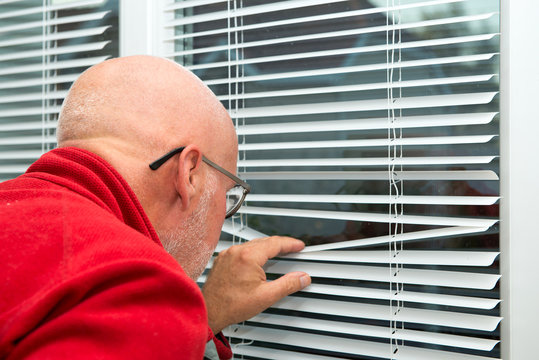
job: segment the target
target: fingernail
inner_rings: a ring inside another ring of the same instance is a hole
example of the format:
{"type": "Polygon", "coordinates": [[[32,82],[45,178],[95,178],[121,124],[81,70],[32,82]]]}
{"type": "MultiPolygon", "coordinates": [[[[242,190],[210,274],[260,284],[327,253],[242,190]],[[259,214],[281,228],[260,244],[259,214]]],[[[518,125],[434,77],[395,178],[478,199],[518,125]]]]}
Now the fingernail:
{"type": "Polygon", "coordinates": [[[302,288],[304,288],[309,285],[311,281],[310,276],[306,275],[304,275],[300,277],[300,283],[302,288]]]}

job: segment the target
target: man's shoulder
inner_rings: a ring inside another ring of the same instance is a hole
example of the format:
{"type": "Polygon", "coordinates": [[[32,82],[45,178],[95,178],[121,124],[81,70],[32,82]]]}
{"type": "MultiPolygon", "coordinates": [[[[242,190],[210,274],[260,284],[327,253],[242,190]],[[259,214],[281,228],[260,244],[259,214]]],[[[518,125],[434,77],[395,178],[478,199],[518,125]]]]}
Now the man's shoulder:
{"type": "Polygon", "coordinates": [[[160,277],[159,273],[167,273],[178,278],[180,284],[189,282],[178,263],[159,244],[123,222],[118,216],[104,207],[77,193],[53,184],[46,184],[27,179],[23,181],[15,182],[0,187],[0,255],[4,260],[0,266],[0,274],[6,281],[0,286],[12,301],[5,300],[14,304],[39,292],[46,291],[63,283],[71,282],[86,275],[95,278],[95,274],[101,274],[104,281],[108,275],[114,277],[110,269],[121,272],[125,269],[154,269],[155,276],[160,277]]]}

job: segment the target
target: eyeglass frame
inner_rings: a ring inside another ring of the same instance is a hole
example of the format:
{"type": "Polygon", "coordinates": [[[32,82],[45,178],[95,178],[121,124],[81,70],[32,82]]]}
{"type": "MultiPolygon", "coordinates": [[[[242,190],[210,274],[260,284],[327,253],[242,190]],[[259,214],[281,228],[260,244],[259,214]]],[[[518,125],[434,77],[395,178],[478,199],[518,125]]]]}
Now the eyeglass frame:
{"type": "MultiPolygon", "coordinates": [[[[225,214],[225,218],[229,218],[235,214],[239,209],[242,205],[245,200],[247,194],[250,193],[251,187],[250,185],[241,179],[202,155],[202,161],[220,172],[235,182],[236,185],[234,187],[238,185],[243,188],[243,192],[242,197],[236,206],[230,210],[225,214]]],[[[181,153],[186,147],[184,146],[176,148],[149,164],[150,169],[154,171],[160,167],[167,161],[175,155],[181,153]]]]}

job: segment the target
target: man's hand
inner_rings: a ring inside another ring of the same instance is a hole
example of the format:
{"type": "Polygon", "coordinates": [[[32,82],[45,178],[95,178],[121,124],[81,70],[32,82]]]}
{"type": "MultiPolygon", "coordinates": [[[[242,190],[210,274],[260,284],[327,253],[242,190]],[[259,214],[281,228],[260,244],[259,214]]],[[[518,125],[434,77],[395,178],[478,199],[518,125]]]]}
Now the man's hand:
{"type": "Polygon", "coordinates": [[[295,272],[289,273],[273,281],[267,282],[266,275],[262,267],[268,260],[276,256],[299,251],[303,249],[305,245],[302,241],[287,237],[273,237],[253,240],[243,244],[233,246],[221,252],[215,260],[211,271],[204,286],[203,291],[207,307],[209,324],[214,333],[218,333],[226,326],[249,319],[267,308],[282,298],[304,288],[310,284],[311,280],[308,274],[301,272],[295,272]]]}

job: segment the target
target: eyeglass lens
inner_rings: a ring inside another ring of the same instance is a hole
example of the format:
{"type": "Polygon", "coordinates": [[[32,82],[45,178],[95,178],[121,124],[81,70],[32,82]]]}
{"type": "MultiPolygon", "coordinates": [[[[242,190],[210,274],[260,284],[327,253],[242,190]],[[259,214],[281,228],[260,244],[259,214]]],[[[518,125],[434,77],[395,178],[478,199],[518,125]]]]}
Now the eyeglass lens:
{"type": "Polygon", "coordinates": [[[226,212],[228,216],[233,215],[229,213],[234,210],[242,200],[244,196],[244,192],[243,187],[239,186],[241,185],[237,185],[226,192],[226,212]]]}

